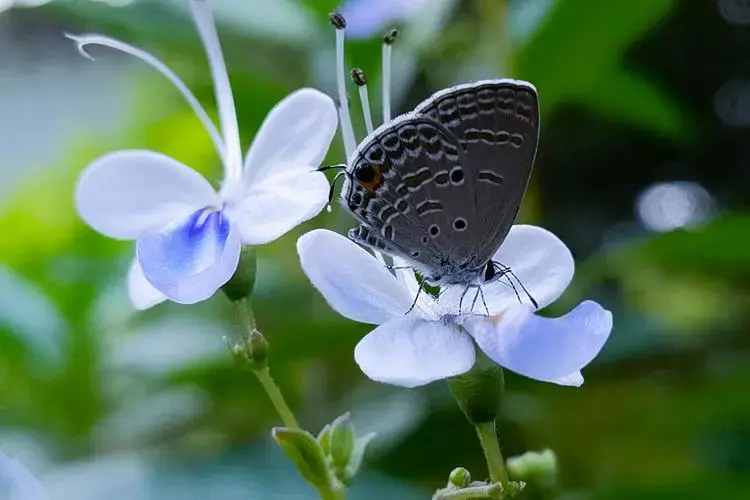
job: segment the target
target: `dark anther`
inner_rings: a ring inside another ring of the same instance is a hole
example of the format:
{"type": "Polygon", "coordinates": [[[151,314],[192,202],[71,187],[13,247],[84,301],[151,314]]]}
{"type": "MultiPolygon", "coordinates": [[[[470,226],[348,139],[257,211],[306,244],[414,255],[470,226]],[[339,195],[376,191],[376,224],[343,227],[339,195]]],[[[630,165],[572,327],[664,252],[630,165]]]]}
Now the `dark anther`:
{"type": "Polygon", "coordinates": [[[384,35],[383,42],[383,43],[387,45],[391,45],[394,43],[398,36],[398,30],[394,28],[390,30],[384,35]]]}
{"type": "Polygon", "coordinates": [[[358,68],[351,69],[351,77],[353,82],[358,86],[363,86],[367,85],[367,80],[364,71],[358,68]]]}
{"type": "Polygon", "coordinates": [[[346,21],[344,17],[338,12],[333,11],[329,16],[329,19],[334,28],[341,30],[345,29],[346,25],[346,21]]]}

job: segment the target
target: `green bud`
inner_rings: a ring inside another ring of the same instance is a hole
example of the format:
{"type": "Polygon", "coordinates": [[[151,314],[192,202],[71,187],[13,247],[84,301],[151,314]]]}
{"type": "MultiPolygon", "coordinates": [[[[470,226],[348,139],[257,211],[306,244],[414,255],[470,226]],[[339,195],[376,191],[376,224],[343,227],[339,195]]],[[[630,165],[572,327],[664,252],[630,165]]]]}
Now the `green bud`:
{"type": "Polygon", "coordinates": [[[273,437],[304,478],[318,490],[329,490],[331,486],[331,479],[326,463],[326,459],[314,436],[304,430],[291,428],[277,428],[271,429],[273,437]]]}
{"type": "Polygon", "coordinates": [[[355,439],[355,431],[348,412],[339,417],[331,424],[330,441],[330,457],[335,468],[340,469],[344,469],[348,465],[354,449],[355,439]]]}
{"type": "Polygon", "coordinates": [[[317,438],[318,443],[321,449],[326,455],[330,455],[330,443],[331,425],[327,424],[320,432],[317,438]]]}
{"type": "Polygon", "coordinates": [[[374,431],[356,439],[354,445],[348,467],[346,469],[346,474],[342,480],[345,484],[349,485],[361,466],[367,447],[372,440],[377,435],[374,431]]]}
{"type": "Polygon", "coordinates": [[[527,452],[522,455],[516,457],[512,457],[507,460],[507,467],[509,474],[512,478],[526,481],[531,483],[534,482],[547,487],[554,486],[557,474],[557,459],[555,454],[551,449],[546,449],[540,452],[527,452]]]}
{"type": "Polygon", "coordinates": [[[467,469],[462,467],[458,467],[451,472],[449,476],[449,486],[454,486],[458,488],[463,488],[467,486],[471,481],[471,477],[470,473],[467,469]]]}
{"type": "Polygon", "coordinates": [[[253,366],[254,369],[262,369],[266,367],[268,363],[269,345],[266,339],[262,333],[254,328],[246,339],[247,357],[253,366]]]}
{"type": "Polygon", "coordinates": [[[254,249],[250,246],[243,246],[241,252],[238,266],[234,274],[227,283],[222,286],[222,290],[229,299],[234,302],[250,297],[254,287],[256,277],[257,265],[257,261],[254,249]]]}
{"type": "Polygon", "coordinates": [[[469,421],[474,425],[491,422],[495,420],[503,393],[504,387],[504,380],[502,368],[498,365],[486,359],[479,359],[473,369],[464,374],[450,378],[448,381],[450,389],[457,403],[469,421]]]}

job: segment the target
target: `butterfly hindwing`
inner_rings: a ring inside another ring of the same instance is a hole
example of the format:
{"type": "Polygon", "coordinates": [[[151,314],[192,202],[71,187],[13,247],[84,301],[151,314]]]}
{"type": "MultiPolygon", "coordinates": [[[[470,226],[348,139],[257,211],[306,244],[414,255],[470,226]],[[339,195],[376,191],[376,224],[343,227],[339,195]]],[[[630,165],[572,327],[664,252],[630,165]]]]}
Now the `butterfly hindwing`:
{"type": "Polygon", "coordinates": [[[475,249],[480,259],[490,259],[505,238],[514,221],[529,180],[537,149],[539,130],[539,107],[536,89],[527,82],[505,79],[481,81],[454,87],[438,92],[415,108],[415,113],[426,115],[439,122],[455,136],[462,147],[466,160],[467,181],[474,186],[474,199],[465,201],[474,204],[475,219],[469,222],[479,227],[468,227],[475,249]]]}

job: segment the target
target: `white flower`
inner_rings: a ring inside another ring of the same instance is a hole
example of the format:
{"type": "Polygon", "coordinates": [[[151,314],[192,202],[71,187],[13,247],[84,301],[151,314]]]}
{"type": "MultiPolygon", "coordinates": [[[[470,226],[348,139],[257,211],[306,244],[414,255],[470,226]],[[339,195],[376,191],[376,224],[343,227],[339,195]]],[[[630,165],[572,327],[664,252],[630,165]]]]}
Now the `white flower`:
{"type": "Polygon", "coordinates": [[[326,153],[337,127],[337,111],[331,98],[314,89],[301,89],[282,100],[268,115],[243,161],[234,102],[218,37],[210,9],[204,0],[190,0],[191,11],[207,53],[213,77],[221,127],[221,134],[185,84],[168,68],[152,55],[117,40],[97,35],[70,36],[86,57],[85,46],[95,44],[111,47],[139,58],[158,70],[175,84],[207,128],[223,164],[225,176],[218,192],[198,173],[180,162],[157,152],[137,150],[110,153],[94,161],[80,176],[75,196],[78,213],[94,229],[113,238],[137,241],[136,254],[129,276],[129,293],[136,308],[147,308],[166,299],[187,304],[207,299],[231,278],[236,269],[242,244],[257,245],[270,242],[320,212],[327,202],[329,186],[325,176],[316,170],[326,153]]]}
{"type": "Polygon", "coordinates": [[[47,500],[48,498],[38,480],[24,467],[18,462],[8,457],[0,452],[0,498],[8,500],[47,500]]]}
{"type": "MultiPolygon", "coordinates": [[[[582,385],[583,379],[580,372],[601,350],[612,328],[612,314],[593,301],[585,301],[561,318],[547,318],[535,315],[530,305],[519,303],[519,298],[505,280],[482,287],[489,314],[457,314],[464,286],[446,287],[438,300],[423,292],[413,310],[408,313],[419,287],[411,270],[398,270],[395,276],[376,258],[345,237],[327,230],[314,230],[302,236],[297,245],[302,267],[313,284],[337,312],[355,321],[379,325],[359,342],[355,350],[355,359],[364,373],[373,380],[406,387],[414,387],[467,372],[476,362],[476,345],[493,361],[510,370],[534,379],[565,385],[582,385]]],[[[542,308],[559,297],[571,281],[574,271],[574,262],[569,250],[555,235],[541,228],[527,225],[515,225],[493,259],[509,266],[542,308]]],[[[463,300],[464,311],[470,310],[475,294],[470,291],[463,300]]],[[[481,297],[472,310],[485,313],[481,297]]]]}

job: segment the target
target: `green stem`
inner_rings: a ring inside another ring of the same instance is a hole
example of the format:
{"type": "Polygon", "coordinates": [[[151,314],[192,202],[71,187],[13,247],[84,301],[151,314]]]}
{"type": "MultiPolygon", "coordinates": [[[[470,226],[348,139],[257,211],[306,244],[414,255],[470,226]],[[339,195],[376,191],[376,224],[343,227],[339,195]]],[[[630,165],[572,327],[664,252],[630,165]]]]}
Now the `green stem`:
{"type": "MultiPolygon", "coordinates": [[[[258,379],[284,424],[287,428],[300,428],[294,416],[281,391],[273,379],[267,365],[260,368],[255,368],[252,370],[258,379]]],[[[256,328],[255,316],[248,298],[244,298],[235,302],[238,317],[244,329],[244,335],[248,338],[256,328]]]]}
{"type": "Polygon", "coordinates": [[[258,370],[253,370],[283,422],[286,427],[291,428],[300,428],[293,413],[284,398],[282,393],[271,376],[269,367],[258,370]]]}
{"type": "Polygon", "coordinates": [[[346,500],[346,488],[331,488],[333,489],[319,491],[320,496],[322,500],[346,500]]]}
{"type": "Polygon", "coordinates": [[[497,437],[495,425],[494,421],[475,424],[476,431],[485,455],[491,480],[500,483],[507,484],[509,479],[497,437]]]}

